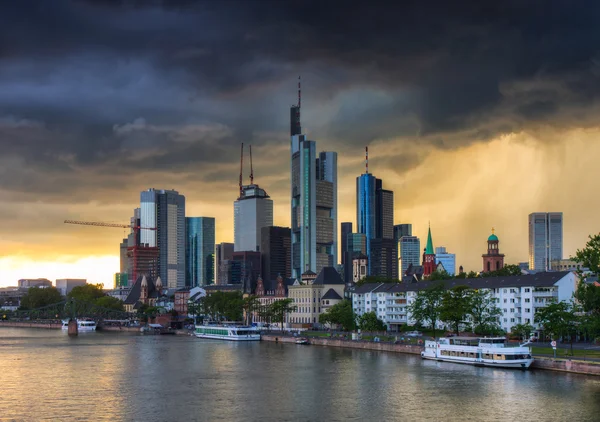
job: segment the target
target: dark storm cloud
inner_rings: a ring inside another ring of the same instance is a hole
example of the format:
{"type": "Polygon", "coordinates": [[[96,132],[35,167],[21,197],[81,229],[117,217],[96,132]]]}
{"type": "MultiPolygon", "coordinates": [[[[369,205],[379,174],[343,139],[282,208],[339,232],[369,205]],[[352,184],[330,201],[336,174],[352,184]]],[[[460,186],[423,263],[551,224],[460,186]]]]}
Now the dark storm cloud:
{"type": "MultiPolygon", "coordinates": [[[[600,6],[594,2],[458,2],[370,3],[357,6],[339,2],[221,1],[56,1],[4,1],[0,7],[0,147],[12,177],[2,179],[0,188],[12,190],[45,189],[51,192],[69,189],[69,184],[48,184],[48,173],[67,178],[75,172],[83,177],[98,171],[125,176],[136,171],[200,172],[199,179],[212,180],[223,171],[218,166],[237,162],[239,141],[265,146],[287,144],[288,106],[295,101],[295,78],[301,73],[305,81],[303,122],[315,137],[342,151],[346,144],[359,145],[378,140],[400,139],[408,143],[425,143],[435,148],[452,148],[537,125],[587,125],[599,95],[600,6]]],[[[403,155],[389,161],[403,164],[395,168],[407,171],[415,166],[415,157],[403,155]]],[[[286,171],[287,161],[270,165],[267,174],[286,171]]]]}

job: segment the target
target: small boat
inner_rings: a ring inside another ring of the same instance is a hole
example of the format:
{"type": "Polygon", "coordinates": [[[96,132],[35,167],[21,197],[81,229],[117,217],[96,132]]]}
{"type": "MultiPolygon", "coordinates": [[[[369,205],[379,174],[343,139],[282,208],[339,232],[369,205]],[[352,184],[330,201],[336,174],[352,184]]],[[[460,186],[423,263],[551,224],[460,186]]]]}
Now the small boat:
{"type": "MultiPolygon", "coordinates": [[[[90,319],[79,319],[75,320],[77,321],[78,332],[85,332],[96,331],[97,326],[95,321],[90,319]]],[[[62,321],[62,330],[67,331],[68,329],[69,321],[68,319],[62,321]]]]}
{"type": "Polygon", "coordinates": [[[297,344],[306,345],[310,344],[308,340],[309,339],[304,338],[300,338],[298,339],[297,339],[295,343],[297,344]]]}
{"type": "Polygon", "coordinates": [[[194,335],[199,338],[216,339],[236,341],[260,341],[260,332],[257,327],[230,325],[218,325],[196,325],[194,335]]]}
{"type": "Polygon", "coordinates": [[[526,369],[529,368],[533,361],[530,348],[525,346],[527,343],[514,347],[507,346],[505,337],[488,338],[460,337],[452,337],[450,338],[441,338],[436,341],[425,341],[425,350],[421,353],[421,357],[425,359],[474,365],[479,366],[526,369]]]}

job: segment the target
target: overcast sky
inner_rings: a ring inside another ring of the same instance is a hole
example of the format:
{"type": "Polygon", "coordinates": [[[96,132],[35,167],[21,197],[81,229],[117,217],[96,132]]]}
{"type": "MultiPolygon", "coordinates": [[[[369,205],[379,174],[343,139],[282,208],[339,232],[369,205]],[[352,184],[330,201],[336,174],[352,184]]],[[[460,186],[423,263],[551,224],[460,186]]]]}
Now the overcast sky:
{"type": "Polygon", "coordinates": [[[594,1],[416,2],[412,5],[370,2],[361,7],[342,2],[222,1],[19,1],[1,2],[0,6],[0,285],[15,284],[18,277],[82,276],[110,284],[111,274],[118,271],[118,247],[123,231],[63,225],[66,218],[127,223],[141,191],[150,187],[176,189],[187,197],[187,216],[216,216],[218,242],[233,240],[233,203],[237,194],[240,142],[253,145],[255,179],[274,199],[276,224],[289,226],[289,106],[297,102],[296,79],[302,74],[302,128],[321,150],[338,151],[340,221],[355,221],[355,177],[364,171],[364,146],[369,145],[369,170],[395,192],[395,223],[413,223],[415,234],[424,238],[430,221],[435,246],[445,246],[467,270],[481,270],[481,256],[493,226],[509,264],[527,260],[527,214],[538,211],[564,211],[565,259],[584,244],[588,234],[600,231],[598,185],[600,62],[600,6],[594,1]]]}

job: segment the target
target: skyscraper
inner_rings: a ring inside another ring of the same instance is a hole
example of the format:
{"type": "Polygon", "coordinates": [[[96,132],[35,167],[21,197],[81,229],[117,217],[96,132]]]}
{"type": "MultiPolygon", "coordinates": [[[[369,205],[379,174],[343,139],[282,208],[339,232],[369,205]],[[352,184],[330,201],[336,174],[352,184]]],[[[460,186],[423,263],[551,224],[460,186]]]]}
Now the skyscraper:
{"type": "Polygon", "coordinates": [[[376,238],[385,239],[394,239],[394,230],[393,226],[394,216],[394,196],[393,191],[383,189],[381,179],[376,179],[376,238]]]}
{"type": "Polygon", "coordinates": [[[261,228],[273,226],[273,202],[265,191],[255,184],[242,186],[241,194],[234,203],[234,251],[259,251],[261,242],[261,228]]]}
{"type": "Polygon", "coordinates": [[[352,233],[352,223],[350,222],[342,222],[341,225],[341,255],[342,253],[341,260],[342,264],[346,263],[345,262],[345,254],[347,251],[347,239],[348,235],[352,233]]]}
{"type": "Polygon", "coordinates": [[[321,152],[317,158],[316,142],[308,140],[301,132],[300,119],[300,95],[298,105],[292,106],[290,111],[291,123],[291,138],[290,142],[291,162],[291,244],[292,276],[299,279],[303,273],[309,270],[318,273],[323,267],[337,265],[337,152],[321,152]]]}
{"type": "Polygon", "coordinates": [[[186,270],[185,261],[185,197],[174,190],[161,190],[149,189],[141,193],[140,216],[140,234],[141,244],[146,244],[150,247],[159,247],[158,273],[164,285],[170,289],[177,289],[185,287],[186,270]],[[156,228],[156,230],[144,230],[144,228],[156,228]]]}
{"type": "Polygon", "coordinates": [[[400,242],[400,238],[404,236],[412,236],[412,224],[398,224],[393,227],[395,241],[398,243],[400,242]]]}
{"type": "Polygon", "coordinates": [[[529,269],[539,271],[546,271],[550,270],[552,261],[563,259],[563,212],[550,212],[548,213],[531,213],[529,216],[529,269]]]}
{"type": "Polygon", "coordinates": [[[436,265],[441,262],[446,272],[451,275],[455,275],[456,269],[456,255],[452,253],[448,253],[445,247],[441,246],[435,248],[435,259],[436,265]]]}
{"type": "Polygon", "coordinates": [[[228,260],[232,260],[233,256],[234,248],[234,244],[222,242],[222,243],[215,245],[215,277],[214,275],[215,284],[227,284],[222,281],[222,268],[224,261],[228,260]]]}
{"type": "Polygon", "coordinates": [[[407,269],[411,264],[415,267],[420,265],[420,259],[421,255],[420,242],[419,238],[415,236],[402,236],[399,241],[400,259],[399,269],[402,277],[404,275],[407,269]]]}
{"type": "Polygon", "coordinates": [[[290,228],[284,227],[271,226],[262,228],[261,239],[262,269],[261,275],[264,280],[271,281],[276,280],[279,274],[284,278],[291,278],[291,233],[290,228]]]}
{"type": "Polygon", "coordinates": [[[210,285],[215,283],[214,276],[214,271],[215,229],[215,218],[209,217],[186,217],[186,287],[194,287],[210,285]]]}
{"type": "Polygon", "coordinates": [[[369,267],[372,275],[394,280],[398,280],[398,258],[397,254],[398,250],[397,245],[393,239],[388,239],[376,238],[371,240],[370,245],[371,249],[369,255],[369,267]]]}

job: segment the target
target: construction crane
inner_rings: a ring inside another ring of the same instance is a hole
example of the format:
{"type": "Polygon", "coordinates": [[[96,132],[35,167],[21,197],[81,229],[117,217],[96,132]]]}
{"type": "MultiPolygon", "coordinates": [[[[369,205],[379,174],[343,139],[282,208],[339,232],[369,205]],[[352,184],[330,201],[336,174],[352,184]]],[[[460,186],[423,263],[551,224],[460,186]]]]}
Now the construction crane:
{"type": "Polygon", "coordinates": [[[155,228],[151,228],[136,226],[129,224],[109,223],[103,222],[87,221],[69,220],[65,220],[64,223],[69,224],[84,225],[93,226],[106,227],[125,228],[129,228],[135,231],[140,230],[158,230],[155,228]]]}

